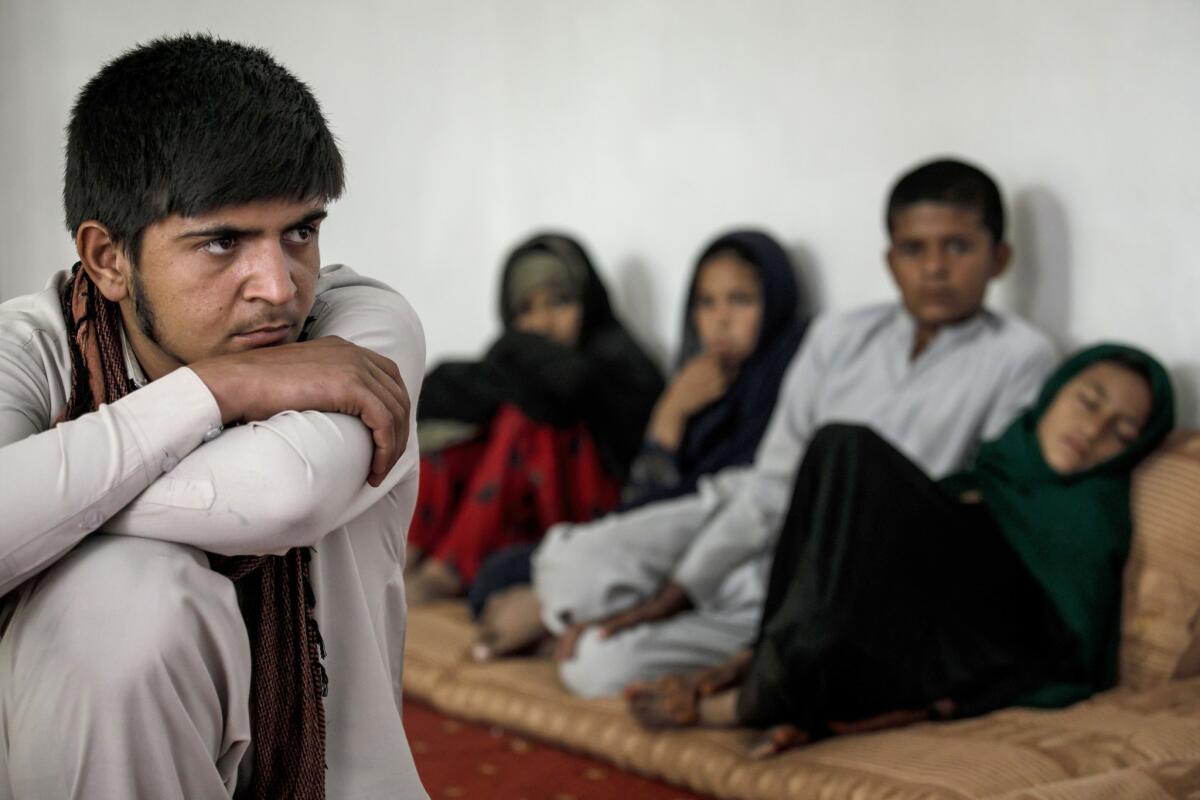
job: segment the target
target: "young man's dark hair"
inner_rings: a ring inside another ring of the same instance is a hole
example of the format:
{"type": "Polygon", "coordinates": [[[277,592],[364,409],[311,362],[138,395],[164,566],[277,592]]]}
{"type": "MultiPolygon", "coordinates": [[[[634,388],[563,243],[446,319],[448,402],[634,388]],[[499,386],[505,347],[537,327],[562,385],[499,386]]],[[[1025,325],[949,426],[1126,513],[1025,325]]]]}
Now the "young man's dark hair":
{"type": "Polygon", "coordinates": [[[127,52],[105,66],[80,92],[68,124],[63,196],[67,227],[73,235],[84,221],[96,220],[105,225],[133,262],[137,261],[142,230],[169,215],[194,216],[217,208],[268,199],[331,201],[341,195],[344,182],[343,160],[318,104],[308,87],[261,49],[201,35],[160,39],[127,52]]]}
{"type": "Polygon", "coordinates": [[[954,159],[941,159],[922,164],[901,177],[891,190],[886,210],[885,223],[890,233],[895,215],[908,207],[924,202],[931,202],[978,210],[983,224],[992,234],[993,242],[1001,242],[1004,236],[1005,216],[999,189],[994,180],[979,168],[954,159]]]}

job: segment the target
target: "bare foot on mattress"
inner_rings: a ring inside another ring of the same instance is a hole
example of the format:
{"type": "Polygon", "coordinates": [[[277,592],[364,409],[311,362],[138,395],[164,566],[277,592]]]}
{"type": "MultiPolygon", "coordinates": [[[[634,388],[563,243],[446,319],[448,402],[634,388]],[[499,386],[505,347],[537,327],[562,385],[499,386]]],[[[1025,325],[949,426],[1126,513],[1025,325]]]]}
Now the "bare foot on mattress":
{"type": "Polygon", "coordinates": [[[486,661],[501,657],[520,654],[534,649],[550,635],[541,620],[541,608],[536,594],[530,585],[516,586],[494,595],[487,601],[480,619],[480,634],[470,652],[476,661],[486,661]]]}
{"type": "Polygon", "coordinates": [[[643,727],[653,730],[693,726],[699,723],[699,700],[698,685],[687,676],[672,676],[658,680],[650,684],[636,684],[626,688],[625,695],[629,711],[643,727]]]}
{"type": "Polygon", "coordinates": [[[405,577],[406,594],[408,605],[413,607],[438,600],[453,598],[463,594],[464,588],[461,581],[453,568],[434,558],[426,558],[410,575],[405,577]]]}
{"type": "Polygon", "coordinates": [[[698,724],[720,726],[736,724],[733,711],[736,700],[735,693],[719,703],[710,704],[710,719],[705,719],[703,702],[739,685],[749,664],[751,651],[745,650],[719,665],[684,675],[663,677],[648,683],[633,683],[624,692],[631,713],[643,726],[653,729],[683,727],[698,724]]]}
{"type": "Polygon", "coordinates": [[[809,743],[811,736],[806,732],[793,725],[785,724],[772,727],[763,733],[761,738],[751,746],[748,755],[751,760],[761,760],[809,743]]]}

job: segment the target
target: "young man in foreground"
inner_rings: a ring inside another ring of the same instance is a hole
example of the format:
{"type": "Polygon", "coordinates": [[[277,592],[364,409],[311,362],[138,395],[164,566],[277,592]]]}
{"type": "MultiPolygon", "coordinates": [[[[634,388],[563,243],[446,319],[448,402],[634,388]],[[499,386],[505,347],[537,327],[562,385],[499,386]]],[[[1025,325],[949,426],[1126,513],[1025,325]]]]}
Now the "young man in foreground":
{"type": "Polygon", "coordinates": [[[412,402],[423,378],[424,342],[419,320],[402,297],[341,267],[321,272],[317,236],[328,203],[343,191],[343,161],[310,90],[261,50],[199,36],[160,40],[129,51],[108,65],[80,92],[69,127],[63,203],[81,264],[52,278],[47,290],[0,305],[0,514],[0,798],[223,798],[239,790],[260,798],[424,798],[400,721],[400,684],[405,615],[401,555],[417,489],[417,452],[410,440],[412,402]]]}
{"type": "Polygon", "coordinates": [[[553,527],[534,557],[534,581],[547,627],[561,634],[558,651],[562,680],[576,693],[587,696],[613,695],[629,684],[718,664],[749,645],[758,627],[772,554],[798,468],[813,432],[830,421],[866,424],[936,478],[962,467],[981,440],[999,435],[1035,394],[1056,359],[1046,336],[1016,318],[987,311],[982,305],[988,283],[1002,273],[1010,258],[999,191],[992,179],[973,166],[949,160],[927,163],[903,176],[892,190],[885,215],[890,238],[886,261],[900,291],[900,301],[817,318],[789,369],[770,424],[751,468],[728,469],[701,483],[697,494],[584,524],[553,527]]]}

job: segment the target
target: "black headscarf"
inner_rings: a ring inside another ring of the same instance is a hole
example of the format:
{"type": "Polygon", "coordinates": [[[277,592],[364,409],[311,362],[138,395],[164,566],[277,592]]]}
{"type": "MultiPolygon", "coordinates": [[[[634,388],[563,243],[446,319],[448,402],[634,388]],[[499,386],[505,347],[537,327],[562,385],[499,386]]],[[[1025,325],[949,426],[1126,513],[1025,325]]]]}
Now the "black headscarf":
{"type": "Polygon", "coordinates": [[[637,505],[693,491],[699,478],[727,467],[752,463],[758,446],[773,412],[784,374],[803,337],[807,324],[800,316],[798,288],[791,260],[777,241],[765,232],[754,230],[737,230],[722,235],[705,247],[696,262],[686,300],[679,367],[701,352],[692,312],[697,283],[701,268],[714,254],[724,250],[732,251],[757,272],[762,288],[763,313],[758,340],[754,352],[742,363],[737,376],[724,395],[689,419],[675,460],[682,481],[668,492],[639,498],[637,505]]]}
{"type": "Polygon", "coordinates": [[[541,233],[518,245],[506,258],[499,286],[499,311],[505,330],[480,362],[448,362],[437,366],[426,378],[418,408],[418,420],[453,420],[482,425],[488,423],[501,403],[513,403],[534,420],[559,427],[582,421],[592,434],[610,473],[622,479],[639,446],[652,407],[663,386],[660,372],[620,323],[611,307],[606,289],[585,250],[575,239],[561,234],[541,233]],[[584,276],[579,298],[584,310],[577,346],[569,349],[541,336],[516,330],[512,325],[517,312],[510,302],[509,286],[512,271],[531,253],[545,253],[569,265],[572,273],[584,276]]]}

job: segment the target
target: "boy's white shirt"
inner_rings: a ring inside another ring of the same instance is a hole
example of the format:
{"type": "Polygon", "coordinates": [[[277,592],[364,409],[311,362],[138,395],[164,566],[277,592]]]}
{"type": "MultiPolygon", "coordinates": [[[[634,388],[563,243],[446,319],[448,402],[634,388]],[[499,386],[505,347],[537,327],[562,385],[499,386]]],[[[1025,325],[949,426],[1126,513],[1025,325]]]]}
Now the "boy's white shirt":
{"type": "Polygon", "coordinates": [[[1048,337],[1021,319],[984,310],[964,322],[942,328],[916,360],[910,358],[915,331],[915,320],[897,303],[889,303],[817,318],[784,378],[780,399],[751,469],[739,472],[734,486],[724,487],[729,502],[696,536],[676,566],[673,577],[699,606],[715,597],[725,577],[743,563],[772,550],[789,501],[795,475],[810,437],[823,425],[838,422],[869,425],[935,478],[967,465],[980,441],[997,437],[1033,399],[1058,358],[1048,337]]]}

